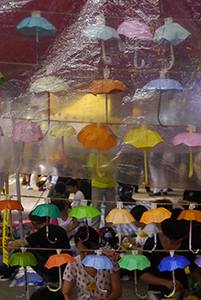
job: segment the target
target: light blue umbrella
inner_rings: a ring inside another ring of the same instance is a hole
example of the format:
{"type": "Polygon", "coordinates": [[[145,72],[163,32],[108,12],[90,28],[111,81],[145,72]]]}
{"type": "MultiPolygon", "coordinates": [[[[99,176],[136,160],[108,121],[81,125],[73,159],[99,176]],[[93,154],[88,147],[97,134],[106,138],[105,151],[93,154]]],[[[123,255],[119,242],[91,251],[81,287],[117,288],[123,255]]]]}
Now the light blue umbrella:
{"type": "Polygon", "coordinates": [[[142,88],[142,92],[149,92],[151,91],[156,93],[159,94],[159,100],[157,112],[157,117],[159,124],[163,127],[167,127],[167,126],[162,124],[160,120],[160,111],[161,103],[162,93],[167,91],[171,91],[175,92],[175,91],[179,92],[183,90],[183,89],[182,85],[178,81],[171,79],[163,78],[158,79],[152,80],[149,82],[142,88]]]}
{"type": "Polygon", "coordinates": [[[24,19],[17,25],[16,30],[24,34],[25,35],[36,35],[36,61],[38,65],[38,60],[39,42],[39,36],[54,36],[57,30],[51,23],[44,18],[40,16],[40,12],[32,12],[32,16],[24,19]]]}
{"type": "Polygon", "coordinates": [[[110,269],[114,266],[113,265],[109,258],[103,255],[88,255],[80,262],[83,264],[88,267],[92,267],[96,269],[97,270],[106,269],[110,269]]]}

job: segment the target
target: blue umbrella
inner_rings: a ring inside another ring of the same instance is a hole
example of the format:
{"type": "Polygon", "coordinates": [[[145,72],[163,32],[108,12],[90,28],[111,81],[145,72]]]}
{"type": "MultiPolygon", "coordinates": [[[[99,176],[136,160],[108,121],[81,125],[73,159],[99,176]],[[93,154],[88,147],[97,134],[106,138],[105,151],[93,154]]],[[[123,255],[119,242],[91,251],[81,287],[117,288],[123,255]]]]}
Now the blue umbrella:
{"type": "Polygon", "coordinates": [[[112,262],[109,259],[109,258],[103,255],[97,255],[93,254],[95,255],[88,255],[80,262],[83,264],[88,267],[92,267],[96,269],[96,270],[107,269],[111,269],[113,266],[112,262]]]}
{"type": "Polygon", "coordinates": [[[183,88],[181,84],[178,81],[170,79],[165,78],[162,78],[158,79],[152,80],[145,85],[142,89],[143,92],[149,92],[151,91],[156,93],[159,94],[159,100],[157,112],[157,117],[159,124],[163,127],[167,127],[167,126],[162,124],[160,120],[160,111],[161,103],[162,93],[168,91],[176,91],[178,92],[183,90],[183,88]]]}
{"type": "Polygon", "coordinates": [[[40,12],[38,13],[33,11],[31,17],[26,18],[19,23],[16,28],[16,30],[24,34],[25,35],[36,35],[36,61],[38,65],[38,60],[39,42],[39,36],[54,36],[57,30],[53,25],[44,18],[40,16],[40,12]]]}

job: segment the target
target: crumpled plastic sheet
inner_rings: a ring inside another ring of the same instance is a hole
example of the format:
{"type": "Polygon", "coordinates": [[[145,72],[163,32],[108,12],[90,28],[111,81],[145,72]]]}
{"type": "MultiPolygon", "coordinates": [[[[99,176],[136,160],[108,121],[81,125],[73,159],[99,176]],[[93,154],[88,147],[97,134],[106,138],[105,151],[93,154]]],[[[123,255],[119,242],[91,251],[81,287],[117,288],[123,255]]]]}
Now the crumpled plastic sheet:
{"type": "Polygon", "coordinates": [[[97,149],[87,149],[78,142],[76,135],[64,138],[64,146],[62,146],[62,137],[50,136],[51,129],[59,125],[72,125],[78,132],[86,125],[91,123],[106,124],[105,94],[95,96],[86,92],[92,81],[104,78],[104,68],[109,74],[109,78],[122,81],[127,87],[127,91],[108,95],[108,124],[117,137],[117,145],[106,151],[100,151],[105,163],[99,166],[104,175],[103,179],[114,179],[119,182],[142,185],[144,178],[144,164],[143,151],[123,142],[124,137],[131,130],[145,125],[147,129],[157,131],[166,143],[156,145],[147,152],[148,170],[148,185],[154,187],[176,187],[186,189],[201,189],[201,147],[193,148],[193,178],[188,178],[189,164],[189,147],[185,145],[174,146],[172,140],[177,133],[189,131],[189,125],[193,125],[196,132],[201,132],[200,118],[201,112],[201,68],[201,8],[200,1],[188,0],[133,1],[129,0],[103,0],[67,1],[55,0],[50,3],[46,0],[35,1],[7,1],[1,0],[0,19],[1,34],[0,69],[6,81],[0,88],[0,123],[4,136],[0,136],[0,173],[30,173],[34,171],[43,174],[82,178],[92,178],[97,175],[94,168],[92,174],[88,164],[93,155],[93,163],[95,168],[97,149]],[[119,35],[121,40],[113,39],[102,43],[100,39],[89,38],[85,33],[88,28],[102,22],[116,30],[123,21],[134,20],[147,23],[153,36],[156,29],[164,24],[164,19],[169,16],[192,34],[174,48],[174,64],[166,73],[164,77],[179,81],[183,88],[183,91],[165,90],[161,91],[161,103],[158,121],[159,92],[152,91],[144,92],[142,87],[152,80],[160,78],[160,73],[169,66],[171,57],[170,43],[159,44],[153,41],[138,40],[119,35]],[[32,10],[41,11],[41,15],[57,28],[55,36],[39,37],[39,64],[36,66],[36,36],[26,36],[14,29],[25,17],[30,17],[32,10]],[[38,122],[45,137],[41,141],[29,143],[14,142],[12,138],[13,127],[21,120],[38,122]],[[61,92],[50,93],[50,127],[48,130],[48,93],[44,87],[45,92],[36,93],[31,90],[31,86],[35,81],[47,76],[54,76],[64,81],[69,88],[61,92]],[[137,68],[134,64],[134,54],[137,50],[137,68]],[[144,66],[140,67],[143,58],[144,66]],[[106,59],[104,60],[103,45],[106,59]]]}

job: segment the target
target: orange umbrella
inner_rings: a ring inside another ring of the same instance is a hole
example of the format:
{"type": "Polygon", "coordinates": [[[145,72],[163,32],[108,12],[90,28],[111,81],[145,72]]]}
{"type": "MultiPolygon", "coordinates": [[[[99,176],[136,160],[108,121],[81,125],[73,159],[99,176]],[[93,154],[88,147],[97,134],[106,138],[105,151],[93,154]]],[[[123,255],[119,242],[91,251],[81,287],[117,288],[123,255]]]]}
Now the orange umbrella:
{"type": "Polygon", "coordinates": [[[152,204],[151,208],[153,209],[144,212],[140,220],[141,223],[149,224],[150,223],[154,223],[155,226],[154,235],[154,246],[152,250],[154,250],[155,249],[157,244],[156,233],[156,225],[155,223],[160,223],[166,219],[170,218],[172,214],[170,211],[162,207],[157,208],[157,206],[156,204],[152,204]]]}
{"type": "Polygon", "coordinates": [[[197,254],[199,251],[199,249],[198,249],[195,251],[192,250],[192,244],[191,246],[192,236],[192,221],[196,221],[201,222],[201,211],[195,210],[194,211],[195,206],[194,204],[190,204],[189,209],[181,212],[177,219],[178,220],[184,219],[190,221],[189,232],[189,249],[192,253],[197,254]]]}
{"type": "Polygon", "coordinates": [[[87,91],[88,92],[92,93],[94,95],[101,94],[105,94],[106,110],[106,124],[108,124],[108,103],[107,94],[110,93],[115,93],[127,90],[127,88],[124,84],[124,83],[118,80],[108,79],[99,79],[101,80],[94,81],[91,83],[87,91]]]}
{"type": "Polygon", "coordinates": [[[1,200],[0,203],[0,211],[4,210],[2,209],[15,210],[19,210],[23,211],[24,209],[21,204],[18,200],[1,200]]]}
{"type": "Polygon", "coordinates": [[[55,267],[59,267],[59,282],[60,284],[58,288],[56,289],[52,289],[48,286],[46,287],[48,287],[50,291],[54,291],[54,292],[58,291],[61,287],[62,285],[61,270],[60,266],[63,264],[68,263],[72,263],[77,261],[70,255],[66,253],[61,253],[60,254],[61,250],[57,249],[57,254],[53,255],[50,256],[45,265],[45,267],[49,269],[55,267]]]}
{"type": "Polygon", "coordinates": [[[99,172],[99,166],[100,154],[99,150],[105,150],[105,151],[114,146],[116,146],[117,142],[117,139],[113,136],[111,135],[107,129],[106,125],[104,125],[98,126],[98,125],[94,123],[92,124],[87,125],[78,133],[77,137],[78,141],[86,148],[97,149],[97,173],[99,177],[105,176],[99,172]]]}
{"type": "Polygon", "coordinates": [[[119,249],[121,245],[121,224],[128,224],[134,221],[136,221],[135,220],[132,215],[128,210],[124,209],[123,208],[123,202],[117,202],[117,207],[116,209],[112,209],[106,217],[106,222],[110,222],[114,224],[117,224],[118,231],[119,237],[119,249]]]}

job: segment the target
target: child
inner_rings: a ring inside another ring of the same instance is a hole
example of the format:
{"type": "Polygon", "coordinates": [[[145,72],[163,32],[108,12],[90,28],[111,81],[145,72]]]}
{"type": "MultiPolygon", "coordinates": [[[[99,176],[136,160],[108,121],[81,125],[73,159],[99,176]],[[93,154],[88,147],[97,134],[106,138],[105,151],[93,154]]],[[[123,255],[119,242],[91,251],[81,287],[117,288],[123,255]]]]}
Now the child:
{"type": "Polygon", "coordinates": [[[70,204],[68,200],[56,200],[54,195],[54,199],[50,202],[55,205],[59,208],[59,209],[61,213],[61,218],[58,218],[50,219],[50,224],[53,224],[58,225],[64,228],[68,236],[69,241],[74,235],[75,233],[75,228],[77,228],[78,224],[78,223],[77,219],[73,217],[69,217],[68,214],[70,210],[69,205],[70,204]]]}
{"type": "Polygon", "coordinates": [[[69,191],[69,192],[74,194],[73,207],[80,206],[81,204],[81,200],[84,200],[85,199],[84,194],[80,191],[78,187],[78,183],[77,180],[73,179],[70,179],[67,183],[67,187],[69,191]]]}
{"type": "Polygon", "coordinates": [[[77,300],[86,299],[109,299],[116,300],[120,298],[122,293],[119,271],[119,266],[114,256],[108,254],[104,254],[112,261],[113,267],[109,270],[103,269],[97,270],[92,267],[86,267],[80,262],[88,255],[95,254],[91,251],[99,248],[99,238],[98,234],[95,229],[87,225],[79,228],[75,236],[75,241],[79,254],[76,258],[76,262],[67,265],[63,277],[64,281],[63,286],[63,293],[66,300],[70,300],[74,285],[76,286],[77,292],[77,300]]]}

